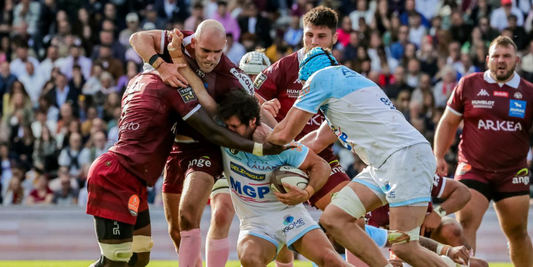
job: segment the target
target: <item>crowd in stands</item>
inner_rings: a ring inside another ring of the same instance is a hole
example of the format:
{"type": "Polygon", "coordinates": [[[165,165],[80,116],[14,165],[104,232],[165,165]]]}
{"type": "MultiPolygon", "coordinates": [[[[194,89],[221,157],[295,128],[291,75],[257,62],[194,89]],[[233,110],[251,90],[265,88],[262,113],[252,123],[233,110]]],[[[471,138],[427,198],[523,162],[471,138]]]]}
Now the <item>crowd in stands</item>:
{"type": "MultiPolygon", "coordinates": [[[[516,71],[526,79],[533,82],[533,10],[530,0],[324,0],[320,1],[304,0],[106,0],[4,0],[0,15],[0,154],[1,161],[0,200],[4,205],[22,204],[33,205],[84,205],[87,195],[85,188],[88,168],[94,159],[106,151],[118,138],[121,96],[130,79],[141,71],[143,62],[128,43],[131,33],[143,30],[176,28],[192,32],[203,19],[216,19],[225,26],[227,34],[227,45],[224,53],[236,64],[247,51],[262,47],[272,62],[301,48],[303,35],[302,15],[317,5],[331,6],[339,14],[338,37],[333,53],[339,62],[366,76],[380,86],[412,125],[432,142],[436,126],[443,113],[448,98],[460,78],[471,73],[486,70],[485,59],[490,41],[501,34],[511,37],[517,44],[521,60],[516,71]]],[[[343,166],[352,177],[364,167],[363,163],[349,151],[337,148],[343,166]]],[[[457,160],[457,141],[447,156],[452,177],[457,160]]]]}

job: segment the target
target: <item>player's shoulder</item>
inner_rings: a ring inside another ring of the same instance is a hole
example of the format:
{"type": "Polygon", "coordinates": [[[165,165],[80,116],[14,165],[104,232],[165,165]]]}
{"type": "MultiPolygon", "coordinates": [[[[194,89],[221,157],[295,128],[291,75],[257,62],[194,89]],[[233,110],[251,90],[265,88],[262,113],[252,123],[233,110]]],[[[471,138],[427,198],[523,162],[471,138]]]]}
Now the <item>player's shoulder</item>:
{"type": "Polygon", "coordinates": [[[529,90],[529,89],[533,90],[533,83],[530,82],[522,77],[520,77],[520,85],[524,86],[525,87],[529,90]]]}
{"type": "Polygon", "coordinates": [[[465,82],[484,81],[484,77],[485,73],[483,72],[475,72],[477,73],[473,73],[466,75],[462,78],[464,81],[465,82]]]}

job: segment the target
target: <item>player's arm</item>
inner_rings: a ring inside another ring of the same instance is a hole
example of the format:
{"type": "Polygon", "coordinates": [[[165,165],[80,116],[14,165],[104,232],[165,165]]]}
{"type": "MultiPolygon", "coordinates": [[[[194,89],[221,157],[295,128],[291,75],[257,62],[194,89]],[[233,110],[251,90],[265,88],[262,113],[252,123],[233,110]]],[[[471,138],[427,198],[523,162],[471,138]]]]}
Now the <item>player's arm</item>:
{"type": "Polygon", "coordinates": [[[442,176],[447,176],[447,166],[444,158],[451,145],[454,140],[457,129],[462,120],[462,116],[457,114],[452,111],[450,107],[447,107],[444,113],[442,118],[438,124],[434,140],[434,150],[435,156],[437,160],[437,173],[442,176]]]}
{"type": "Polygon", "coordinates": [[[292,141],[303,129],[307,123],[313,116],[314,114],[300,109],[293,106],[289,111],[286,117],[277,125],[275,127],[272,133],[268,138],[267,141],[277,145],[281,145],[286,144],[292,141]]]}
{"type": "MultiPolygon", "coordinates": [[[[444,245],[431,239],[421,236],[419,240],[420,245],[435,253],[439,255],[445,255],[452,259],[455,262],[464,265],[468,263],[470,256],[470,252],[465,246],[461,246],[453,247],[448,245],[444,245]]],[[[386,245],[390,245],[389,243],[386,245]]]]}
{"type": "Polygon", "coordinates": [[[217,124],[204,109],[201,108],[188,117],[185,121],[204,136],[209,142],[220,146],[239,150],[261,156],[266,155],[278,154],[290,147],[280,146],[274,145],[267,142],[263,144],[256,143],[251,140],[245,138],[236,133],[225,128],[217,124]]]}
{"type": "Polygon", "coordinates": [[[438,197],[446,200],[439,206],[442,208],[449,214],[453,213],[459,210],[465,206],[471,198],[471,194],[467,186],[453,179],[444,178],[442,179],[446,179],[446,183],[444,187],[442,195],[438,197]]]}
{"type": "Polygon", "coordinates": [[[288,184],[283,185],[289,189],[289,192],[283,194],[281,193],[274,192],[278,199],[283,203],[287,205],[294,205],[302,203],[306,201],[317,191],[324,185],[331,172],[331,169],[328,163],[311,150],[309,150],[305,159],[298,168],[308,173],[309,181],[307,187],[303,190],[295,186],[288,184]]]}
{"type": "Polygon", "coordinates": [[[263,122],[269,126],[269,127],[274,128],[278,123],[276,119],[274,114],[277,114],[281,106],[279,100],[275,98],[269,101],[267,101],[261,96],[256,92],[254,95],[258,101],[261,108],[260,114],[263,122]]]}
{"type": "Polygon", "coordinates": [[[132,34],[129,40],[130,44],[137,53],[142,58],[144,62],[148,63],[154,67],[159,73],[164,82],[174,87],[184,87],[188,84],[186,79],[178,72],[178,68],[184,66],[167,63],[158,55],[164,53],[164,43],[165,38],[164,31],[158,30],[151,30],[149,31],[142,31],[132,34]]]}
{"type": "Polygon", "coordinates": [[[331,144],[335,142],[338,138],[328,125],[327,122],[323,122],[319,129],[313,131],[309,133],[298,141],[308,147],[316,153],[320,153],[322,151],[331,144]]]}

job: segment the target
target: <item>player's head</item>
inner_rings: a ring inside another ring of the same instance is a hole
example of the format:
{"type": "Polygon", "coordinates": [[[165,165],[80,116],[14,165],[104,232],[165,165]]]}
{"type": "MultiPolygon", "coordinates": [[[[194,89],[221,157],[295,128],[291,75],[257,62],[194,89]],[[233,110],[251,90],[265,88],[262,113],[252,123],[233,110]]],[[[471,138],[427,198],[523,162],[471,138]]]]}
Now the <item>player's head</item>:
{"type": "Polygon", "coordinates": [[[235,132],[244,137],[251,139],[256,127],[260,125],[260,107],[256,98],[243,90],[232,90],[220,104],[217,111],[217,116],[223,121],[228,129],[235,132]]]}
{"type": "Polygon", "coordinates": [[[336,31],[338,22],[338,17],[335,11],[329,8],[323,6],[319,6],[312,9],[304,15],[303,21],[304,33],[303,41],[306,52],[315,47],[327,48],[331,49],[338,39],[338,35],[336,31]]]}
{"type": "Polygon", "coordinates": [[[325,49],[320,47],[312,48],[309,52],[308,51],[300,63],[298,76],[301,81],[306,81],[312,75],[319,70],[331,66],[338,65],[338,63],[331,53],[329,49],[325,49]]]}
{"type": "Polygon", "coordinates": [[[194,38],[191,41],[191,45],[194,50],[194,56],[201,70],[205,73],[211,72],[218,64],[222,56],[222,52],[226,44],[226,33],[222,23],[212,19],[204,21],[198,25],[194,38]]]}
{"type": "Polygon", "coordinates": [[[517,46],[511,38],[504,36],[500,36],[493,40],[489,47],[489,53],[486,59],[488,67],[494,79],[498,81],[504,82],[510,79],[514,72],[519,59],[516,53],[517,51],[517,46]]]}
{"type": "Polygon", "coordinates": [[[252,81],[255,80],[256,76],[271,65],[270,61],[266,55],[261,51],[253,51],[249,52],[242,57],[239,64],[239,68],[243,70],[247,74],[249,75],[252,81]]]}

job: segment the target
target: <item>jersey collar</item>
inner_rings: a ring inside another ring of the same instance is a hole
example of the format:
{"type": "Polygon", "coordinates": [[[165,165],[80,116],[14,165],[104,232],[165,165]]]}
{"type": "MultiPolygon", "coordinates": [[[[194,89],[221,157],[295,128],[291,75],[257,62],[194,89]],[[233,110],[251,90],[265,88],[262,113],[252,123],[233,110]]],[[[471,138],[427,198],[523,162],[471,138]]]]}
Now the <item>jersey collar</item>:
{"type": "MultiPolygon", "coordinates": [[[[505,83],[507,85],[513,88],[517,89],[520,83],[520,77],[515,71],[514,74],[513,78],[509,81],[505,83]]],[[[485,81],[489,83],[497,83],[492,77],[489,70],[485,71],[483,76],[485,81]]],[[[501,87],[503,85],[499,83],[498,83],[501,87]]]]}
{"type": "Polygon", "coordinates": [[[302,49],[298,50],[297,54],[298,58],[298,64],[302,63],[301,62],[301,61],[305,55],[305,48],[300,48],[302,49]]]}

